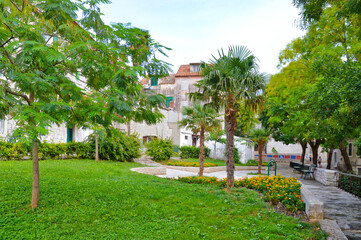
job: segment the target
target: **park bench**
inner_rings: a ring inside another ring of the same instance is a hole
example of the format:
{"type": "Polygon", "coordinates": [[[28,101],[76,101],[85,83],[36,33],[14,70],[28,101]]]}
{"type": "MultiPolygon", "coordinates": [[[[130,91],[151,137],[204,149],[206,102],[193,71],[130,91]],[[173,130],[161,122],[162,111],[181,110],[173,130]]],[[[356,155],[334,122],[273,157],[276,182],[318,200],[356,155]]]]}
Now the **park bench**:
{"type": "Polygon", "coordinates": [[[307,168],[301,170],[301,178],[304,177],[302,178],[307,179],[307,177],[308,175],[310,180],[311,179],[311,175],[312,175],[312,179],[315,179],[314,174],[315,168],[316,170],[316,165],[312,164],[309,166],[307,166],[307,168]]]}
{"type": "Polygon", "coordinates": [[[301,171],[304,167],[304,165],[299,163],[291,162],[290,163],[290,167],[294,169],[294,171],[296,171],[301,172],[301,171]]]}

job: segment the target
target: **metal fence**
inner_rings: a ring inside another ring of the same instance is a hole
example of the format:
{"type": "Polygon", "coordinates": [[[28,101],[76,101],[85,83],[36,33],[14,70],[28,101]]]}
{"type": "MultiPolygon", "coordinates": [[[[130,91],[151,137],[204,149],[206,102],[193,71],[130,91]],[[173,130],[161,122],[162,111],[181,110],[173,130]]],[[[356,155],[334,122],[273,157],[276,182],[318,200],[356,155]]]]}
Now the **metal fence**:
{"type": "Polygon", "coordinates": [[[354,195],[361,198],[361,176],[343,173],[339,172],[337,175],[337,187],[354,195]]]}

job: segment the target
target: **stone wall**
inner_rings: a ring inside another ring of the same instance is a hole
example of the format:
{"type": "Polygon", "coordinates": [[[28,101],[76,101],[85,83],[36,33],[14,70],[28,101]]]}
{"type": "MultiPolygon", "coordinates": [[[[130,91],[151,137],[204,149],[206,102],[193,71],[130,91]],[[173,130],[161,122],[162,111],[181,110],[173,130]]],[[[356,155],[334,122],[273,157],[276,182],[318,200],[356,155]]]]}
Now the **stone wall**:
{"type": "Polygon", "coordinates": [[[333,170],[326,169],[322,168],[316,168],[315,171],[314,176],[315,174],[315,180],[327,186],[336,186],[337,184],[336,179],[337,171],[333,170]]]}
{"type": "Polygon", "coordinates": [[[324,206],[323,202],[319,201],[306,186],[302,185],[301,190],[301,198],[303,199],[306,206],[306,210],[305,211],[311,223],[312,222],[319,221],[323,219],[324,217],[324,206]]]}

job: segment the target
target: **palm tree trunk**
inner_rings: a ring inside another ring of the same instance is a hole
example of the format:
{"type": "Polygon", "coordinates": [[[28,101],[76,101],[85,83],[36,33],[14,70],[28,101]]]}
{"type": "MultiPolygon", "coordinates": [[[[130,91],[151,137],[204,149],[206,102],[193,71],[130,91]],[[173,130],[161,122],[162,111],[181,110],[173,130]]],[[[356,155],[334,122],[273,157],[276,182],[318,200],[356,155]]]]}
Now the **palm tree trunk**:
{"type": "Polygon", "coordinates": [[[263,144],[265,144],[261,141],[259,142],[258,143],[258,156],[259,154],[258,158],[259,160],[258,167],[258,174],[261,174],[262,161],[263,149],[263,144]]]}
{"type": "Polygon", "coordinates": [[[205,130],[203,126],[201,126],[200,137],[200,145],[199,160],[200,162],[199,167],[199,171],[198,176],[201,177],[203,176],[204,168],[205,151],[204,147],[205,135],[205,130]]]}
{"type": "Polygon", "coordinates": [[[345,162],[346,167],[346,171],[348,172],[352,171],[352,167],[347,151],[342,141],[340,144],[339,142],[339,148],[343,157],[343,158],[345,162]]]}
{"type": "Polygon", "coordinates": [[[234,137],[237,126],[236,114],[236,110],[234,108],[234,98],[231,96],[229,96],[228,101],[228,107],[226,110],[226,138],[227,158],[226,162],[227,176],[227,188],[229,189],[233,187],[234,185],[234,168],[235,170],[234,161],[234,137]]]}

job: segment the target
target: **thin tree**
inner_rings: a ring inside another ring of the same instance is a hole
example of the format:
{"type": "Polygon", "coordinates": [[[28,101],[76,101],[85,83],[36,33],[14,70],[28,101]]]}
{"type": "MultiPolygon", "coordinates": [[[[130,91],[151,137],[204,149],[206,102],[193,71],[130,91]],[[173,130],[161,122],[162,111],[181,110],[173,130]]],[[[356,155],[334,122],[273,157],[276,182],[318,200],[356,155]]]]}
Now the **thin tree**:
{"type": "Polygon", "coordinates": [[[271,133],[269,129],[261,128],[257,128],[259,129],[254,129],[250,130],[248,134],[248,138],[250,139],[258,145],[258,161],[259,159],[258,166],[258,174],[261,174],[262,160],[263,154],[263,150],[264,146],[268,141],[270,137],[271,133]]]}
{"type": "Polygon", "coordinates": [[[226,142],[223,136],[225,133],[225,131],[221,129],[221,127],[217,128],[215,128],[211,130],[208,137],[205,139],[208,141],[214,141],[214,149],[213,158],[216,159],[217,143],[217,142],[225,144],[226,142]]]}
{"type": "Polygon", "coordinates": [[[211,58],[208,64],[204,63],[201,64],[201,71],[205,77],[196,84],[199,89],[197,93],[191,94],[191,98],[199,98],[209,101],[209,105],[213,105],[217,110],[224,109],[226,136],[227,160],[226,159],[227,169],[227,188],[232,188],[234,184],[234,160],[233,156],[234,150],[234,136],[237,129],[237,120],[239,113],[238,102],[244,102],[247,108],[256,109],[261,104],[262,100],[261,92],[264,90],[265,84],[264,75],[259,73],[256,57],[246,48],[242,46],[232,46],[228,48],[228,53],[224,53],[223,49],[218,51],[219,56],[211,58]]]}
{"type": "Polygon", "coordinates": [[[200,133],[200,144],[199,161],[200,161],[199,168],[199,172],[198,174],[201,178],[203,175],[204,167],[205,151],[204,149],[205,133],[210,131],[215,128],[219,127],[221,122],[218,118],[219,114],[213,109],[200,104],[194,104],[194,108],[188,107],[182,107],[182,113],[184,118],[178,123],[180,127],[185,127],[192,130],[193,133],[200,133]]]}

